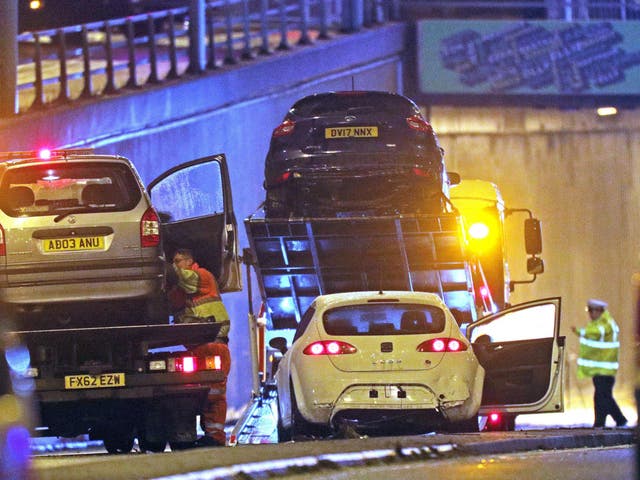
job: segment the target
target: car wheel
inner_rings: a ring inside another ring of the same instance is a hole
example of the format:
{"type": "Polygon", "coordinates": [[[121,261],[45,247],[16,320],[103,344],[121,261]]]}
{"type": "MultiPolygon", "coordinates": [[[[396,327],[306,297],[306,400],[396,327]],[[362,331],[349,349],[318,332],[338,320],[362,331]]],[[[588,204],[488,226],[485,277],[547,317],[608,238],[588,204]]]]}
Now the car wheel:
{"type": "Polygon", "coordinates": [[[447,431],[450,433],[472,433],[479,432],[478,416],[474,414],[474,416],[468,419],[456,422],[450,422],[447,426],[447,431]]]}
{"type": "Polygon", "coordinates": [[[122,454],[131,452],[134,444],[134,437],[131,435],[124,435],[113,435],[108,436],[103,439],[105,449],[106,449],[109,454],[122,454]]]}
{"type": "Polygon", "coordinates": [[[142,437],[137,439],[138,441],[141,452],[153,452],[155,453],[164,452],[167,443],[165,439],[165,441],[149,441],[142,437]]]}
{"type": "Polygon", "coordinates": [[[266,217],[271,218],[284,218],[288,216],[288,214],[284,197],[284,189],[282,187],[269,190],[267,192],[264,208],[266,217]]]}
{"type": "Polygon", "coordinates": [[[281,416],[281,411],[279,401],[277,405],[278,411],[277,431],[278,437],[278,443],[287,442],[292,440],[292,436],[291,427],[284,427],[282,423],[281,416]]]}
{"type": "Polygon", "coordinates": [[[170,440],[169,445],[172,451],[186,450],[189,449],[195,448],[196,444],[196,442],[191,442],[175,441],[171,442],[170,440]]]}

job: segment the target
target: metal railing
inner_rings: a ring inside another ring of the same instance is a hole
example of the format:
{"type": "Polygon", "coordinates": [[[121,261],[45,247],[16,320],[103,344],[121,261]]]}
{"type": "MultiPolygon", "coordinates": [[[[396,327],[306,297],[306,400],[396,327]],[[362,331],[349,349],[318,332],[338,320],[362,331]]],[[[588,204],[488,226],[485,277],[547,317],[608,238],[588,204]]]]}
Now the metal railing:
{"type": "Polygon", "coordinates": [[[62,103],[116,93],[179,78],[189,74],[196,75],[268,54],[277,49],[289,49],[297,45],[307,45],[338,33],[351,32],[392,20],[413,20],[417,18],[488,18],[581,20],[592,19],[629,20],[640,19],[640,2],[636,0],[517,0],[495,1],[464,0],[202,0],[202,13],[185,7],[142,14],[129,17],[22,34],[18,35],[19,55],[16,100],[20,112],[32,111],[49,104],[62,103]]]}
{"type": "Polygon", "coordinates": [[[22,34],[18,36],[20,56],[17,86],[20,110],[24,112],[55,103],[67,103],[79,99],[112,94],[124,89],[133,89],[178,78],[188,74],[199,74],[267,54],[276,49],[283,50],[325,39],[336,33],[353,31],[392,19],[397,13],[396,1],[380,0],[214,0],[205,3],[204,32],[194,29],[196,13],[185,7],[148,13],[129,17],[22,34]],[[206,62],[202,66],[201,51],[206,54],[206,62]]]}

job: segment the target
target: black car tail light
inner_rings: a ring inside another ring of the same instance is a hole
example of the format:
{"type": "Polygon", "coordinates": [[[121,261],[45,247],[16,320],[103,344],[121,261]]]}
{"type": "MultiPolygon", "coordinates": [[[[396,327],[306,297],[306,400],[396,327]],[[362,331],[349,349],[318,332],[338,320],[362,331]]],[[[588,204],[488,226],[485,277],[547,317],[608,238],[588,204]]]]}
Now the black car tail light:
{"type": "Polygon", "coordinates": [[[434,178],[434,173],[429,171],[428,170],[417,167],[413,167],[412,169],[412,173],[417,176],[432,179],[434,178]]]}
{"type": "Polygon", "coordinates": [[[291,176],[291,172],[289,171],[287,171],[278,176],[274,181],[275,184],[281,184],[287,181],[291,176]]]}
{"type": "Polygon", "coordinates": [[[418,115],[414,115],[405,119],[409,127],[414,130],[419,131],[426,133],[432,133],[433,131],[432,126],[421,117],[418,115]]]}
{"type": "Polygon", "coordinates": [[[272,136],[277,137],[285,136],[291,134],[294,130],[295,126],[295,122],[291,120],[284,120],[279,126],[274,129],[272,136]]]}

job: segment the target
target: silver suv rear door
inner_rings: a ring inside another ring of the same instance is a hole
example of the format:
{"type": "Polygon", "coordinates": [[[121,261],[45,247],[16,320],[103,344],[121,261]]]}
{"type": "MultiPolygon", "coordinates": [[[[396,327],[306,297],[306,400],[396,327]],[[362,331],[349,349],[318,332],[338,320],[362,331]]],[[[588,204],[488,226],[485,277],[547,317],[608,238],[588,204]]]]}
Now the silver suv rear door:
{"type": "Polygon", "coordinates": [[[505,412],[518,414],[563,411],[563,370],[565,337],[559,336],[561,299],[557,297],[537,300],[517,305],[481,319],[467,327],[467,337],[471,340],[475,354],[486,371],[480,415],[486,415],[493,412],[505,412]]]}
{"type": "Polygon", "coordinates": [[[233,208],[228,168],[224,154],[217,154],[181,164],[169,170],[151,182],[148,187],[152,203],[160,215],[164,252],[170,260],[176,248],[188,248],[192,250],[198,263],[212,272],[217,278],[221,292],[239,291],[242,287],[239,274],[240,262],[237,249],[237,226],[233,208]]]}

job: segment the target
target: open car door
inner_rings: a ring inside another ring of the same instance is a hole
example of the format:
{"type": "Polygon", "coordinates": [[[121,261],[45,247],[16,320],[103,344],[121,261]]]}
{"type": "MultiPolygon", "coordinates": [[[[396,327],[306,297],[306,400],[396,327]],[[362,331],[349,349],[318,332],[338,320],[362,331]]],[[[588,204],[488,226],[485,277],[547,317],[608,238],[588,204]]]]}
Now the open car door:
{"type": "Polygon", "coordinates": [[[200,265],[213,273],[217,280],[221,292],[241,291],[240,262],[237,249],[237,226],[233,209],[229,175],[225,155],[218,154],[184,163],[172,168],[151,182],[148,187],[152,202],[160,217],[164,252],[170,260],[177,248],[187,248],[192,250],[196,260],[200,265]]]}
{"type": "Polygon", "coordinates": [[[492,413],[519,414],[563,411],[563,369],[565,337],[559,336],[561,298],[547,298],[520,304],[483,318],[467,327],[467,336],[470,340],[477,358],[486,371],[480,415],[488,415],[492,413]]]}

